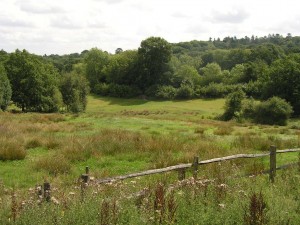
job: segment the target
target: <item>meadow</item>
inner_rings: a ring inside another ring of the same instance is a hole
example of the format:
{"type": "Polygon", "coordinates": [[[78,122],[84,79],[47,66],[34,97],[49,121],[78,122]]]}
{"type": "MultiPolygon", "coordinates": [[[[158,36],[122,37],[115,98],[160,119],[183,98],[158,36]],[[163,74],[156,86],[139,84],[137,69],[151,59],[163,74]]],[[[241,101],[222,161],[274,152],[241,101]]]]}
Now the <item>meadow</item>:
{"type": "MultiPolygon", "coordinates": [[[[9,224],[13,222],[13,209],[17,207],[16,224],[178,224],[225,224],[241,224],[252,219],[248,216],[248,201],[262,205],[262,199],[268,203],[264,222],[271,224],[297,224],[296,216],[300,209],[297,199],[300,190],[297,184],[299,177],[295,169],[280,172],[275,184],[271,188],[267,176],[263,175],[252,178],[229,179],[225,177],[244,174],[257,174],[268,167],[268,159],[255,159],[239,160],[201,167],[198,180],[188,179],[183,182],[176,182],[177,174],[173,173],[153,176],[105,185],[92,184],[85,192],[85,200],[74,196],[82,196],[77,178],[85,171],[85,166],[89,166],[91,175],[97,179],[184,163],[191,163],[195,155],[202,160],[241,153],[256,153],[268,151],[271,145],[276,145],[278,149],[297,148],[300,143],[300,121],[296,119],[290,120],[288,126],[271,126],[232,121],[228,122],[213,119],[223,112],[224,99],[177,101],[155,101],[139,99],[122,99],[94,96],[89,96],[87,110],[81,114],[49,114],[5,112],[0,113],[0,224],[9,224]],[[39,207],[27,201],[36,197],[34,189],[37,184],[42,184],[45,180],[49,181],[54,189],[52,194],[61,201],[59,205],[43,205],[39,207]],[[126,198],[146,188],[149,191],[141,197],[126,198]],[[286,211],[278,213],[279,204],[286,206],[286,211]],[[17,192],[17,203],[10,203],[17,192]],[[25,201],[23,208],[18,205],[25,201]],[[106,207],[113,211],[104,211],[106,207]]],[[[298,162],[298,153],[278,154],[278,164],[298,162]]]]}

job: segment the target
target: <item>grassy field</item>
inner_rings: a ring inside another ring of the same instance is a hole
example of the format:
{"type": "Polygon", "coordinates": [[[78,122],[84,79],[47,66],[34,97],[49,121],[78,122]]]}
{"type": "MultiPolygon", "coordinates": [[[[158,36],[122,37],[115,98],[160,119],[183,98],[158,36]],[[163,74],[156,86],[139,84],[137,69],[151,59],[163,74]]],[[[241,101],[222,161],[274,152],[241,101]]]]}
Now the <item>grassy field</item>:
{"type": "MultiPolygon", "coordinates": [[[[150,101],[138,99],[121,99],[90,96],[86,113],[78,115],[62,114],[41,114],[31,113],[21,114],[1,113],[1,123],[0,128],[3,134],[0,141],[3,147],[24,149],[26,156],[23,160],[11,161],[0,161],[0,181],[10,187],[30,187],[47,177],[54,180],[66,180],[68,184],[81,173],[86,165],[90,166],[95,175],[102,177],[161,167],[179,163],[191,162],[194,155],[199,155],[201,159],[205,159],[238,153],[267,151],[271,144],[276,144],[280,148],[298,147],[299,134],[297,129],[291,129],[291,126],[281,127],[267,126],[218,121],[211,119],[223,111],[224,99],[210,100],[166,101],[150,101]],[[56,164],[51,166],[53,159],[56,164]],[[65,172],[63,167],[67,168],[65,172]]],[[[283,162],[297,160],[297,154],[290,154],[286,156],[280,156],[279,160],[283,162]]],[[[297,121],[293,121],[293,126],[297,126],[297,121]]]]}
{"type": "MultiPolygon", "coordinates": [[[[294,148],[299,147],[300,127],[299,120],[293,119],[285,127],[260,125],[248,123],[224,122],[213,119],[223,112],[224,99],[207,100],[171,101],[154,101],[138,99],[121,99],[90,96],[86,112],[78,115],[66,114],[11,113],[5,112],[0,113],[0,203],[11,198],[9,193],[13,190],[17,190],[22,193],[38,184],[42,184],[44,180],[50,181],[52,185],[60,190],[74,191],[79,175],[84,173],[85,166],[89,166],[93,177],[100,178],[140,171],[148,169],[164,167],[181,163],[192,162],[194,156],[199,156],[201,160],[241,153],[256,153],[269,150],[270,145],[276,145],[278,149],[294,148]],[[8,160],[15,158],[20,160],[8,160]]],[[[262,170],[268,168],[268,159],[256,159],[238,160],[217,165],[202,166],[199,176],[203,179],[212,179],[216,177],[220,180],[218,186],[223,182],[222,177],[226,174],[232,176],[247,173],[258,173],[262,170]]],[[[157,175],[139,179],[135,185],[136,180],[125,182],[127,195],[135,190],[140,190],[149,185],[155,191],[157,180],[166,183],[176,180],[176,173],[170,173],[166,175],[157,175]]],[[[278,165],[298,161],[298,154],[289,153],[278,155],[278,165]]],[[[238,192],[240,185],[244,186],[248,195],[252,194],[250,186],[245,181],[232,183],[232,193],[238,192]]],[[[178,214],[182,214],[184,210],[181,195],[185,195],[191,191],[186,187],[177,193],[178,203],[182,209],[178,214]]],[[[103,195],[117,196],[118,184],[114,195],[105,187],[95,187],[103,191],[98,201],[103,200],[103,195]]],[[[5,216],[11,218],[10,205],[5,207],[0,212],[5,216]],[[10,214],[4,213],[8,210],[10,214]]],[[[267,178],[263,176],[257,182],[265,188],[267,178]]],[[[193,206],[201,211],[206,203],[202,202],[193,206]]],[[[225,202],[233,201],[234,195],[230,196],[225,202]]],[[[62,191],[57,193],[62,198],[66,194],[62,191]]],[[[182,225],[186,215],[179,217],[182,225]]],[[[271,199],[272,193],[266,192],[267,198],[271,199]]],[[[27,224],[25,216],[20,224],[27,224]]],[[[150,217],[146,222],[152,224],[150,217]]],[[[214,184],[208,188],[215,189],[214,184]]],[[[234,210],[241,206],[236,204],[234,210]]],[[[207,216],[213,215],[211,210],[207,216]]],[[[217,211],[220,206],[214,206],[217,211]]],[[[241,222],[242,217],[236,219],[241,222]]],[[[196,224],[191,221],[187,224],[196,224]]],[[[210,224],[222,224],[216,222],[210,224]]],[[[101,204],[96,202],[92,204],[101,204]]]]}

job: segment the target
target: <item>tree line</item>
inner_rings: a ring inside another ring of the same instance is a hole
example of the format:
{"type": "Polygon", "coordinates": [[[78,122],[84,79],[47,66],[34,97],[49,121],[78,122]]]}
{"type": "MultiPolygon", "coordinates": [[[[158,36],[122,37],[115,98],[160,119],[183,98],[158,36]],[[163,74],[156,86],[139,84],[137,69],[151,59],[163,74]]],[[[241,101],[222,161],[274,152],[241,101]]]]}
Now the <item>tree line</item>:
{"type": "Polygon", "coordinates": [[[0,52],[0,105],[2,110],[5,110],[11,101],[24,112],[53,112],[64,111],[79,112],[85,110],[87,100],[86,100],[89,89],[88,81],[83,74],[76,73],[75,71],[62,73],[60,74],[53,64],[48,62],[40,56],[31,54],[25,50],[21,51],[17,49],[15,52],[9,54],[3,51],[0,52]]]}
{"type": "Polygon", "coordinates": [[[1,50],[0,57],[1,65],[0,70],[2,87],[0,92],[1,108],[5,110],[10,94],[13,102],[25,111],[34,111],[51,112],[63,109],[69,111],[79,112],[84,110],[86,105],[86,96],[89,90],[93,93],[104,96],[123,97],[136,97],[140,96],[150,98],[169,99],[214,98],[224,97],[241,90],[248,97],[261,100],[266,100],[274,96],[280,97],[292,105],[294,114],[299,116],[300,110],[300,38],[289,34],[285,37],[277,34],[259,38],[254,36],[237,39],[236,37],[227,37],[222,40],[217,39],[206,41],[195,41],[172,44],[160,37],[151,37],[142,41],[138,49],[124,51],[119,47],[113,55],[97,48],[62,56],[56,55],[37,56],[24,51],[18,51],[8,54],[1,50]]]}

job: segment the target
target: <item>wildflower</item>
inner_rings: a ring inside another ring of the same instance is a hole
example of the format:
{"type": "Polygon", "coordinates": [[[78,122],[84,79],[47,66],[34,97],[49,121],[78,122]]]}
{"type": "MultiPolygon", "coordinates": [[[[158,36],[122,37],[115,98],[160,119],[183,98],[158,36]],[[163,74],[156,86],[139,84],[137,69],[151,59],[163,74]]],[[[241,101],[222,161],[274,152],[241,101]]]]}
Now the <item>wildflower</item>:
{"type": "Polygon", "coordinates": [[[218,204],[219,207],[223,209],[224,207],[225,209],[225,204],[218,204]]]}

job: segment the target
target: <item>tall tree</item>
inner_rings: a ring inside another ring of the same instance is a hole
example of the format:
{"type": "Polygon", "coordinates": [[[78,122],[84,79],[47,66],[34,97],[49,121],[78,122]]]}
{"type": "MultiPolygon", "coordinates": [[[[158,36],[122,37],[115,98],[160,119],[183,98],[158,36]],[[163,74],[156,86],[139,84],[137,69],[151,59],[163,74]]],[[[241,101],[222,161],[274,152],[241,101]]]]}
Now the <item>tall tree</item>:
{"type": "Polygon", "coordinates": [[[1,63],[0,66],[0,109],[5,111],[9,103],[11,98],[12,92],[9,80],[8,80],[4,66],[1,63]]]}
{"type": "Polygon", "coordinates": [[[222,81],[223,77],[222,71],[220,66],[216,63],[210,63],[208,64],[200,70],[201,74],[203,75],[202,78],[201,84],[203,85],[207,85],[211,83],[219,83],[222,81]]]}
{"type": "Polygon", "coordinates": [[[282,59],[276,61],[271,65],[270,69],[269,80],[267,83],[267,88],[265,92],[266,98],[274,96],[277,96],[284,99],[289,102],[292,106],[295,114],[300,115],[300,63],[296,61],[292,58],[288,58],[282,59]]]}
{"type": "Polygon", "coordinates": [[[86,109],[87,101],[87,96],[89,92],[89,87],[87,79],[82,75],[72,72],[74,73],[70,73],[64,74],[61,80],[60,89],[62,94],[63,102],[67,109],[67,111],[75,112],[75,113],[84,111],[86,109]]]}
{"type": "Polygon", "coordinates": [[[87,78],[90,83],[91,91],[93,92],[95,87],[98,83],[105,82],[106,80],[103,70],[105,67],[109,62],[109,55],[108,53],[96,48],[92,48],[85,56],[86,70],[86,74],[87,78]]]}
{"type": "Polygon", "coordinates": [[[5,65],[8,77],[11,83],[12,87],[12,99],[16,105],[20,107],[24,111],[54,112],[59,109],[60,96],[58,88],[58,74],[54,67],[51,64],[47,63],[41,58],[35,55],[29,53],[25,50],[22,51],[16,50],[15,53],[11,53],[5,65]]]}
{"type": "Polygon", "coordinates": [[[104,72],[108,83],[113,83],[123,85],[123,84],[128,85],[134,85],[135,79],[135,67],[137,63],[138,59],[137,51],[132,50],[128,50],[128,51],[121,52],[111,57],[107,66],[105,67],[104,72]]]}
{"type": "Polygon", "coordinates": [[[142,41],[140,46],[138,50],[139,63],[138,68],[139,66],[139,75],[137,78],[137,83],[139,87],[143,90],[152,85],[160,83],[163,78],[164,74],[168,69],[167,63],[171,60],[171,46],[165,39],[158,37],[151,37],[142,41]]]}

